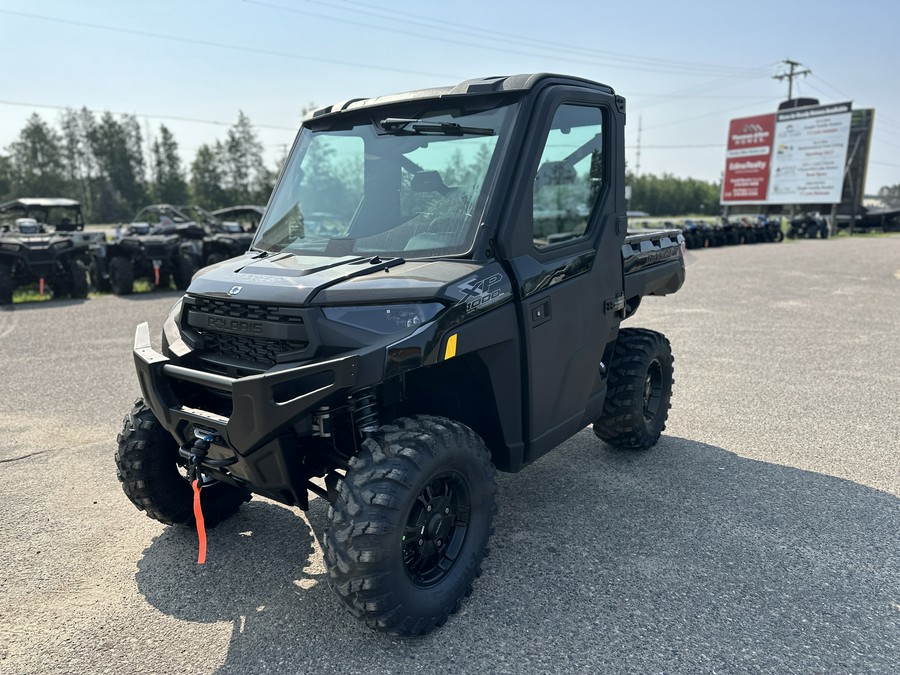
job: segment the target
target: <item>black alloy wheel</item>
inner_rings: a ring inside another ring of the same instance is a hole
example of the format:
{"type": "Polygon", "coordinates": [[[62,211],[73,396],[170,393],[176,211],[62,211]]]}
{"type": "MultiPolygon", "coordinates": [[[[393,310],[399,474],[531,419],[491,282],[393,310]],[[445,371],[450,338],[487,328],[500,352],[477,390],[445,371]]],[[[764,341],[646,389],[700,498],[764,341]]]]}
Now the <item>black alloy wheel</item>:
{"type": "Polygon", "coordinates": [[[433,586],[445,578],[457,560],[466,538],[471,517],[471,501],[469,489],[463,476],[455,472],[448,472],[436,477],[420,491],[408,516],[401,540],[404,566],[415,586],[424,587],[433,586]]]}
{"type": "Polygon", "coordinates": [[[644,384],[643,407],[644,420],[651,423],[658,413],[663,394],[663,384],[664,380],[661,366],[658,360],[654,359],[648,368],[644,384]]]}

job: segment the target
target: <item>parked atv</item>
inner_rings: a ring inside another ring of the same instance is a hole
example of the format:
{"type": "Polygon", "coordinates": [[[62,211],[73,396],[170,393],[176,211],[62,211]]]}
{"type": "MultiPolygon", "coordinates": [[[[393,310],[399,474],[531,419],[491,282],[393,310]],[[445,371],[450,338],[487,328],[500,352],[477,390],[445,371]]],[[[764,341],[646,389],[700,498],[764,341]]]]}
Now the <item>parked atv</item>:
{"type": "Polygon", "coordinates": [[[158,204],[145,207],[135,218],[136,221],[147,222],[155,226],[157,233],[177,233],[186,243],[184,249],[196,258],[199,267],[215,264],[246,252],[250,247],[253,237],[252,231],[243,227],[239,222],[224,222],[213,214],[198,206],[178,206],[167,204],[158,204]]]}
{"type": "Polygon", "coordinates": [[[760,215],[759,222],[759,227],[762,233],[762,236],[766,242],[781,242],[784,238],[784,234],[781,223],[781,218],[767,218],[760,215]]]}
{"type": "Polygon", "coordinates": [[[829,235],[829,229],[827,220],[818,213],[807,213],[796,216],[791,219],[787,237],[791,239],[802,238],[806,238],[813,239],[817,237],[827,239],[829,235]]]}
{"type": "Polygon", "coordinates": [[[125,228],[114,241],[100,243],[92,247],[91,279],[98,290],[111,291],[119,296],[133,293],[135,279],[145,278],[156,288],[167,290],[173,280],[177,289],[186,289],[200,265],[192,244],[175,233],[164,233],[146,223],[135,222],[125,228]]]}
{"type": "Polygon", "coordinates": [[[702,248],[704,244],[704,238],[703,231],[700,224],[696,221],[687,218],[682,225],[682,234],[684,238],[687,249],[693,249],[702,248]]]}
{"type": "Polygon", "coordinates": [[[7,224],[0,236],[0,305],[12,304],[13,293],[16,288],[37,283],[40,295],[44,295],[48,285],[55,297],[69,296],[75,298],[86,298],[89,290],[85,266],[78,256],[79,252],[70,236],[55,231],[32,218],[17,218],[11,225],[7,224]]]}

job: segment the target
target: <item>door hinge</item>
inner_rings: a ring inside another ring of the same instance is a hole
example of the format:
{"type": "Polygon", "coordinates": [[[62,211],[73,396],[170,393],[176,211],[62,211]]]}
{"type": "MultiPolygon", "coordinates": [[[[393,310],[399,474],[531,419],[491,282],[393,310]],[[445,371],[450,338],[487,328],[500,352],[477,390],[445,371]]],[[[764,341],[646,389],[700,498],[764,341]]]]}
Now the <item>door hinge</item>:
{"type": "Polygon", "coordinates": [[[624,315],[625,305],[625,298],[624,294],[620,294],[613,298],[606,300],[604,304],[604,313],[617,312],[622,312],[624,315]]]}

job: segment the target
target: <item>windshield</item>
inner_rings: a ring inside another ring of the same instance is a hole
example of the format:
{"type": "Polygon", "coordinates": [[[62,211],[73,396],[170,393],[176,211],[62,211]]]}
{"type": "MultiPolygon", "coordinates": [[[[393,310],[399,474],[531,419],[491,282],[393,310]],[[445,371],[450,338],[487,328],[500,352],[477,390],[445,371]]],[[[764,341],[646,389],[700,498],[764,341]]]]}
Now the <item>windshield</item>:
{"type": "Polygon", "coordinates": [[[511,104],[485,111],[470,112],[461,111],[407,115],[373,113],[371,119],[358,119],[351,125],[338,119],[330,128],[319,130],[303,129],[266,212],[253,246],[264,251],[330,255],[385,255],[409,258],[461,254],[470,249],[480,217],[482,195],[493,159],[511,121],[511,104]]]}

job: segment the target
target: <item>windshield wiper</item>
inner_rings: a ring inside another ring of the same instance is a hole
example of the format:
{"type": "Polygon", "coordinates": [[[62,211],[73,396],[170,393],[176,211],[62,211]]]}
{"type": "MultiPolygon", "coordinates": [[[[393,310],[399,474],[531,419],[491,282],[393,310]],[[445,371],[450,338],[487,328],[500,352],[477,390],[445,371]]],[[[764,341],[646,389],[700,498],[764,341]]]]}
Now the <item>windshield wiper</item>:
{"type": "Polygon", "coordinates": [[[417,119],[397,118],[385,118],[378,123],[386,133],[399,135],[408,134],[420,134],[435,133],[447,135],[494,135],[495,131],[491,128],[469,127],[452,122],[428,123],[421,122],[417,119]]]}

